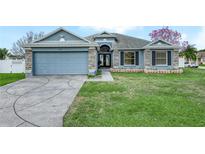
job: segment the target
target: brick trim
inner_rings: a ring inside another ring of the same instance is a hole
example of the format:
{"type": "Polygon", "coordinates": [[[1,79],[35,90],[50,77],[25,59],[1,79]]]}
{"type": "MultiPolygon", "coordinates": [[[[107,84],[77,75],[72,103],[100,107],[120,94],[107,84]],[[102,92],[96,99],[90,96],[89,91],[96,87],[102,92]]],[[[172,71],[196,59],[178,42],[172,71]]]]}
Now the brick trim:
{"type": "Polygon", "coordinates": [[[170,70],[154,70],[140,69],[125,69],[111,68],[110,71],[113,72],[135,72],[133,73],[143,72],[147,74],[155,74],[153,73],[158,74],[179,74],[183,73],[183,70],[182,69],[170,70]]]}

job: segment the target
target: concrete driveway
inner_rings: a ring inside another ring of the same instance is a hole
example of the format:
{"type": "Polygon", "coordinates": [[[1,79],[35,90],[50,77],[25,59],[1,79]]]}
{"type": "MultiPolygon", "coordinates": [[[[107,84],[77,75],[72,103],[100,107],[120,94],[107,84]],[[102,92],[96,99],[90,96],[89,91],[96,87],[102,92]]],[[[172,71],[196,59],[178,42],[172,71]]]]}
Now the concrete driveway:
{"type": "Polygon", "coordinates": [[[63,117],[66,112],[73,101],[73,100],[86,79],[86,76],[80,75],[73,75],[67,76],[50,76],[34,77],[21,80],[11,84],[0,87],[0,126],[17,127],[28,127],[26,126],[37,127],[41,126],[45,127],[50,126],[56,127],[59,126],[63,126],[63,117]]]}

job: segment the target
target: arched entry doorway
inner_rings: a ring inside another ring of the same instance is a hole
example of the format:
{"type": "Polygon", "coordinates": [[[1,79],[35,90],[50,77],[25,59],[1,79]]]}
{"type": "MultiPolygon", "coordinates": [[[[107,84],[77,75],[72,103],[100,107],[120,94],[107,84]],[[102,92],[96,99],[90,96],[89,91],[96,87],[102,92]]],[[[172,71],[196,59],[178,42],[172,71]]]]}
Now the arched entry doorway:
{"type": "Polygon", "coordinates": [[[107,68],[111,67],[111,51],[109,46],[107,45],[101,45],[100,48],[100,50],[98,54],[98,67],[101,68],[107,68]]]}

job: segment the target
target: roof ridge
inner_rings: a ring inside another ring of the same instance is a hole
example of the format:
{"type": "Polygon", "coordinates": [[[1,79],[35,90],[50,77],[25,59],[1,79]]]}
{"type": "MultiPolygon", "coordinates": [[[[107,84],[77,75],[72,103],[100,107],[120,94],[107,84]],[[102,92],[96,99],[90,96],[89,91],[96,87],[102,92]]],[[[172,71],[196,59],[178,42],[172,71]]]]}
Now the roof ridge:
{"type": "Polygon", "coordinates": [[[132,36],[124,34],[118,33],[112,33],[110,34],[114,34],[117,35],[115,34],[119,35],[132,38],[134,39],[138,39],[144,41],[151,42],[151,41],[144,39],[132,36]]]}
{"type": "Polygon", "coordinates": [[[86,38],[93,37],[100,34],[101,33],[97,33],[83,37],[86,38]]]}

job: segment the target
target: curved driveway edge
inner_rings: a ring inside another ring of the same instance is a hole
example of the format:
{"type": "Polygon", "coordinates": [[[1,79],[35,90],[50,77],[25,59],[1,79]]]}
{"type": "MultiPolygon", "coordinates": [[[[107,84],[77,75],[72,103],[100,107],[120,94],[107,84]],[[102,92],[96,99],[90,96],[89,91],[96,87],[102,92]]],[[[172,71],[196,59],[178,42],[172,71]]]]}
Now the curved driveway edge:
{"type": "Polygon", "coordinates": [[[82,75],[67,75],[63,76],[49,76],[33,77],[25,79],[0,87],[0,126],[11,127],[30,127],[28,126],[35,127],[33,126],[40,127],[54,127],[63,126],[63,117],[66,112],[83,84],[86,80],[88,76],[82,75]]]}

